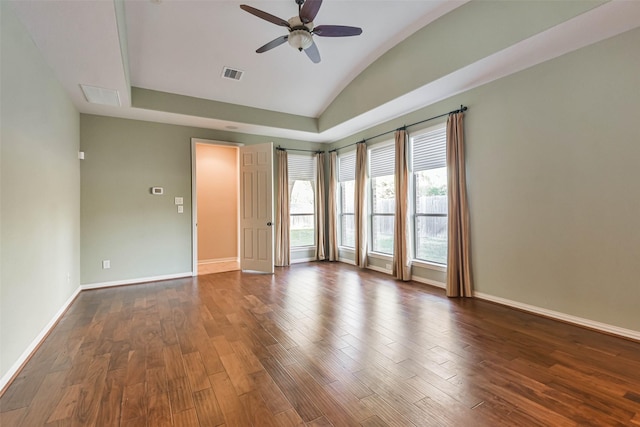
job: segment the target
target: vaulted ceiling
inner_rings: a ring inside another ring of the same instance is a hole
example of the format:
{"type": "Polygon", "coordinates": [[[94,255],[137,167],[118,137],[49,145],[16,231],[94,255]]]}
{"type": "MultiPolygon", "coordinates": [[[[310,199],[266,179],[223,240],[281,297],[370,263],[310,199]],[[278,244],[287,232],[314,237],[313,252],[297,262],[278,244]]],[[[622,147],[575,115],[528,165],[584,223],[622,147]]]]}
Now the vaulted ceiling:
{"type": "Polygon", "coordinates": [[[239,8],[243,2],[286,20],[298,13],[294,0],[265,1],[261,0],[110,0],[88,1],[60,0],[11,1],[14,8],[80,112],[185,125],[318,142],[333,142],[373,125],[416,110],[453,95],[628,30],[640,26],[640,2],[620,0],[606,1],[545,1],[437,0],[425,1],[325,0],[314,23],[362,27],[363,35],[344,38],[314,37],[323,61],[317,64],[286,44],[259,55],[254,51],[268,41],[287,33],[287,29],[250,15],[239,8]],[[87,103],[79,84],[118,90],[121,106],[110,106],[87,103]],[[240,81],[221,78],[224,66],[244,71],[240,81]]]}

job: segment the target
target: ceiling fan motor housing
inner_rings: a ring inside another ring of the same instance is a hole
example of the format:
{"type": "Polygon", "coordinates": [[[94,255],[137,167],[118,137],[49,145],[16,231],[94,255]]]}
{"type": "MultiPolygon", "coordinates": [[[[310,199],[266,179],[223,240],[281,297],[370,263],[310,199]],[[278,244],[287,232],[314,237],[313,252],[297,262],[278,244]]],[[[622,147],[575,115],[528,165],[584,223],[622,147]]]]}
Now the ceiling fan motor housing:
{"type": "Polygon", "coordinates": [[[289,34],[278,37],[257,49],[256,52],[261,53],[268,51],[287,42],[293,47],[300,51],[304,50],[306,54],[313,63],[319,63],[321,59],[318,49],[313,40],[314,35],[325,37],[343,37],[360,35],[362,32],[362,28],[338,25],[321,25],[315,29],[313,21],[317,15],[323,0],[295,0],[299,10],[298,15],[293,17],[286,21],[283,19],[245,4],[240,5],[241,9],[271,23],[289,29],[289,34]]]}
{"type": "Polygon", "coordinates": [[[288,20],[291,27],[290,33],[288,37],[288,43],[293,47],[301,51],[306,49],[311,46],[313,42],[312,38],[313,22],[310,22],[306,24],[303,23],[297,15],[288,20]]]}

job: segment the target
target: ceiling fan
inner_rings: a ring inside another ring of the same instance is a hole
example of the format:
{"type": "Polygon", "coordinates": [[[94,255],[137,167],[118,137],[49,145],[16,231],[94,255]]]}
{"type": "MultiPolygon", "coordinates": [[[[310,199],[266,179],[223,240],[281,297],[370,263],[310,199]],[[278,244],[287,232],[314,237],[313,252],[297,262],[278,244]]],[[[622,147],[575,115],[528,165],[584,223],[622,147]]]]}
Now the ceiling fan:
{"type": "Polygon", "coordinates": [[[273,40],[256,50],[257,53],[262,53],[272,49],[288,41],[289,44],[300,51],[304,51],[313,63],[319,63],[321,59],[318,49],[312,37],[314,35],[325,37],[337,37],[356,36],[362,34],[362,29],[357,27],[334,25],[322,25],[315,27],[313,22],[322,4],[322,0],[295,0],[299,11],[298,15],[291,18],[287,21],[263,11],[244,4],[240,5],[241,9],[265,20],[280,26],[286,27],[289,31],[288,35],[281,36],[273,40]]]}

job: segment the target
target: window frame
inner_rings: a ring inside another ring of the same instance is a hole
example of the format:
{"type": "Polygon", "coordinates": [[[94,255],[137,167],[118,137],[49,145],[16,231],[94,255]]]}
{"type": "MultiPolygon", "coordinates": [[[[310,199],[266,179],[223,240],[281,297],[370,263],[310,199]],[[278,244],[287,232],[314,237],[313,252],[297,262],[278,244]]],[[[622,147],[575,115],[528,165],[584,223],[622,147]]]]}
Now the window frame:
{"type": "Polygon", "coordinates": [[[337,193],[338,201],[337,205],[338,207],[338,247],[344,249],[353,251],[355,248],[355,234],[354,237],[354,245],[352,246],[345,245],[343,237],[344,232],[343,221],[344,217],[352,217],[355,224],[355,162],[356,150],[351,150],[342,154],[338,154],[337,159],[337,171],[338,175],[337,179],[338,183],[338,195],[337,193]],[[353,180],[340,181],[340,174],[341,160],[346,157],[350,157],[353,156],[353,180]],[[353,212],[344,212],[343,199],[344,201],[344,189],[343,185],[349,182],[354,182],[354,188],[353,194],[354,208],[353,212]]]}
{"type": "MultiPolygon", "coordinates": [[[[367,166],[369,179],[369,183],[366,190],[368,193],[367,213],[368,223],[368,251],[369,253],[379,257],[393,257],[394,253],[394,243],[391,247],[391,253],[383,252],[378,250],[374,250],[374,217],[392,217],[394,221],[394,228],[395,226],[395,207],[393,213],[374,213],[374,203],[373,199],[374,189],[373,181],[375,177],[371,177],[371,163],[372,157],[370,152],[391,147],[393,158],[394,160],[393,165],[394,173],[391,175],[384,175],[379,177],[393,176],[394,185],[394,201],[396,197],[395,190],[395,153],[394,140],[388,140],[383,142],[367,147],[367,166]]],[[[395,240],[394,232],[391,237],[395,240]]]]}
{"type": "Polygon", "coordinates": [[[293,213],[289,210],[289,220],[290,250],[302,250],[315,247],[317,243],[316,221],[317,209],[316,203],[317,187],[317,176],[316,165],[314,156],[308,156],[300,154],[294,154],[288,153],[287,159],[289,168],[291,160],[297,157],[302,158],[310,157],[312,162],[313,172],[313,177],[311,180],[301,179],[292,179],[290,175],[288,178],[288,191],[289,201],[291,201],[292,192],[297,181],[304,182],[310,182],[313,195],[313,211],[310,213],[293,213]],[[292,228],[291,226],[292,218],[300,216],[312,216],[313,232],[313,243],[306,245],[295,245],[291,244],[291,232],[292,228]]]}
{"type": "MultiPolygon", "coordinates": [[[[411,257],[413,263],[423,264],[428,267],[441,271],[446,271],[447,264],[421,258],[418,258],[418,248],[417,225],[419,218],[423,217],[432,218],[447,218],[447,227],[448,225],[448,213],[418,213],[417,208],[418,202],[417,198],[418,196],[417,173],[413,168],[414,146],[413,138],[428,133],[433,132],[437,130],[445,132],[445,150],[446,148],[446,122],[420,130],[415,136],[411,136],[410,143],[411,150],[410,159],[411,171],[410,169],[411,178],[410,182],[411,186],[411,195],[410,207],[411,211],[412,243],[412,252],[411,257]]],[[[447,181],[447,194],[449,190],[447,181]]],[[[447,247],[449,243],[447,237],[447,247]]]]}

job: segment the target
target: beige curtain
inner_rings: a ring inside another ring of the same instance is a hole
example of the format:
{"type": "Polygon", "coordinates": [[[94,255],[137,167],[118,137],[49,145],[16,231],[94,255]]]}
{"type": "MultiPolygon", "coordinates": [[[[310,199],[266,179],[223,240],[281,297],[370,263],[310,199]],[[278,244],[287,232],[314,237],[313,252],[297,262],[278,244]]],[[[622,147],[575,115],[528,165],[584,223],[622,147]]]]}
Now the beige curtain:
{"type": "Polygon", "coordinates": [[[328,207],[328,261],[334,261],[338,260],[338,242],[337,231],[338,227],[337,206],[337,151],[329,152],[329,191],[327,203],[328,207]]]}
{"type": "Polygon", "coordinates": [[[407,281],[411,280],[410,234],[410,227],[408,205],[409,191],[408,178],[409,180],[408,165],[408,135],[406,130],[398,130],[395,134],[395,192],[396,198],[394,230],[393,275],[400,280],[407,281]]]}
{"type": "Polygon", "coordinates": [[[472,297],[472,282],[471,271],[469,218],[466,189],[463,121],[464,113],[450,114],[447,123],[447,149],[448,191],[448,248],[447,271],[447,297],[472,297]]]}
{"type": "Polygon", "coordinates": [[[366,214],[367,210],[366,200],[367,180],[367,145],[363,142],[357,144],[356,156],[355,179],[355,199],[354,214],[355,236],[355,262],[360,267],[366,267],[367,263],[367,218],[366,214]]]}
{"type": "Polygon", "coordinates": [[[316,213],[315,217],[316,243],[316,260],[326,260],[325,243],[325,181],[324,164],[325,152],[320,152],[315,154],[316,160],[316,192],[315,197],[316,213]]]}
{"type": "Polygon", "coordinates": [[[283,150],[277,150],[277,187],[278,195],[276,203],[276,217],[275,248],[275,266],[286,266],[290,265],[290,232],[289,227],[290,223],[289,214],[289,197],[288,174],[288,159],[287,152],[283,150]]]}

